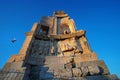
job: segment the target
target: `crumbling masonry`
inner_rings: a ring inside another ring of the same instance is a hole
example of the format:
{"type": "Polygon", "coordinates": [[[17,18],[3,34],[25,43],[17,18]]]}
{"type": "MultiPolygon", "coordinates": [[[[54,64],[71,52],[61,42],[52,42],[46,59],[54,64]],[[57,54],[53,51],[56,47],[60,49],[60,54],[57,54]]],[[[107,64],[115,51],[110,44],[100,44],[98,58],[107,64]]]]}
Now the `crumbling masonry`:
{"type": "Polygon", "coordinates": [[[75,25],[74,20],[69,18],[69,16],[62,11],[58,11],[53,13],[55,14],[51,17],[45,16],[41,18],[40,23],[34,23],[34,24],[30,32],[26,32],[26,39],[19,53],[19,54],[11,56],[9,60],[5,65],[0,73],[0,80],[66,80],[115,80],[119,80],[117,76],[115,75],[111,75],[108,69],[103,60],[98,60],[96,53],[92,51],[87,40],[85,35],[86,31],[82,30],[77,31],[75,25]]]}

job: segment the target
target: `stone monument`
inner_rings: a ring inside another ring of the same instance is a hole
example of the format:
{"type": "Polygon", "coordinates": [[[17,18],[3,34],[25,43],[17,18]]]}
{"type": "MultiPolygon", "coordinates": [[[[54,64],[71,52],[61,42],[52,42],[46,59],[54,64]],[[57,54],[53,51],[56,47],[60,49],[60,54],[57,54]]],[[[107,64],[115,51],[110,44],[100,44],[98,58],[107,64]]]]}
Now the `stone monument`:
{"type": "Polygon", "coordinates": [[[0,72],[0,80],[119,80],[117,76],[114,74],[110,74],[110,73],[108,69],[103,60],[98,60],[97,54],[91,50],[87,39],[85,35],[86,31],[84,30],[76,30],[76,27],[73,19],[70,19],[70,17],[62,11],[55,11],[52,17],[48,16],[46,16],[42,17],[39,23],[34,23],[34,24],[30,32],[26,32],[26,39],[21,49],[20,50],[19,54],[15,55],[12,55],[8,62],[4,65],[3,69],[0,72]]]}

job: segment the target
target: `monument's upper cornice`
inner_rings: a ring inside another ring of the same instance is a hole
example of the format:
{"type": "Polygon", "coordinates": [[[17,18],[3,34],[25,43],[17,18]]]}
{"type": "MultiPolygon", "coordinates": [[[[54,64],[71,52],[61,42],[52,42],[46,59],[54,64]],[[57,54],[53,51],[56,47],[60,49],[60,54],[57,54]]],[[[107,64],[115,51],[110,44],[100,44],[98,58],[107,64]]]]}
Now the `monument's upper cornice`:
{"type": "Polygon", "coordinates": [[[68,17],[68,14],[65,14],[64,11],[54,11],[54,17],[68,17]]]}

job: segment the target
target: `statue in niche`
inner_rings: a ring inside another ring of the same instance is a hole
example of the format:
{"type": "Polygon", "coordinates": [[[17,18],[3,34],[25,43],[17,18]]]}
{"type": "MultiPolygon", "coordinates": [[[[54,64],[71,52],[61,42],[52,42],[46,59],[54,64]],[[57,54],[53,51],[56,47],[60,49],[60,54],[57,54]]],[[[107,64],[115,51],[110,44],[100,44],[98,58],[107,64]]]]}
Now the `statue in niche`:
{"type": "Polygon", "coordinates": [[[53,45],[51,48],[51,54],[54,55],[55,55],[55,47],[53,45]]]}
{"type": "Polygon", "coordinates": [[[52,53],[56,52],[55,51],[54,45],[53,47],[52,45],[51,52],[52,53]]]}
{"type": "Polygon", "coordinates": [[[70,32],[69,25],[67,23],[63,23],[61,24],[60,25],[60,34],[69,34],[70,32]]]}
{"type": "Polygon", "coordinates": [[[62,50],[60,45],[58,45],[58,51],[57,51],[59,56],[64,56],[64,52],[62,50]]]}
{"type": "Polygon", "coordinates": [[[62,48],[60,46],[58,49],[58,55],[60,56],[64,56],[64,52],[60,49],[62,48]]]}
{"type": "Polygon", "coordinates": [[[69,34],[71,32],[68,30],[64,30],[64,34],[69,34]]]}
{"type": "Polygon", "coordinates": [[[52,55],[57,55],[57,54],[58,50],[57,52],[57,47],[53,46],[52,45],[51,51],[52,55]]]}

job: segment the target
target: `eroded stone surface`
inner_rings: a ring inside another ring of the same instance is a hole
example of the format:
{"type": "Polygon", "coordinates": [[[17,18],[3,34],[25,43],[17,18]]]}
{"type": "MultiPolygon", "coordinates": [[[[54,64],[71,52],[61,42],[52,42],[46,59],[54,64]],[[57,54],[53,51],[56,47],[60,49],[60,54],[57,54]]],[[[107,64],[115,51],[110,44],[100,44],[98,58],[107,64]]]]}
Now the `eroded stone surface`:
{"type": "Polygon", "coordinates": [[[26,32],[26,39],[21,49],[20,50],[19,54],[11,56],[11,57],[4,67],[0,72],[0,80],[48,80],[53,80],[53,79],[57,80],[61,79],[74,80],[118,80],[117,76],[115,75],[110,75],[110,74],[104,62],[99,60],[98,61],[97,54],[92,51],[86,38],[85,33],[87,31],[81,30],[77,31],[75,25],[74,20],[69,18],[68,14],[65,14],[64,11],[57,11],[59,12],[54,12],[54,16],[50,17],[45,16],[41,18],[40,23],[34,23],[34,24],[30,32],[26,32]]]}

